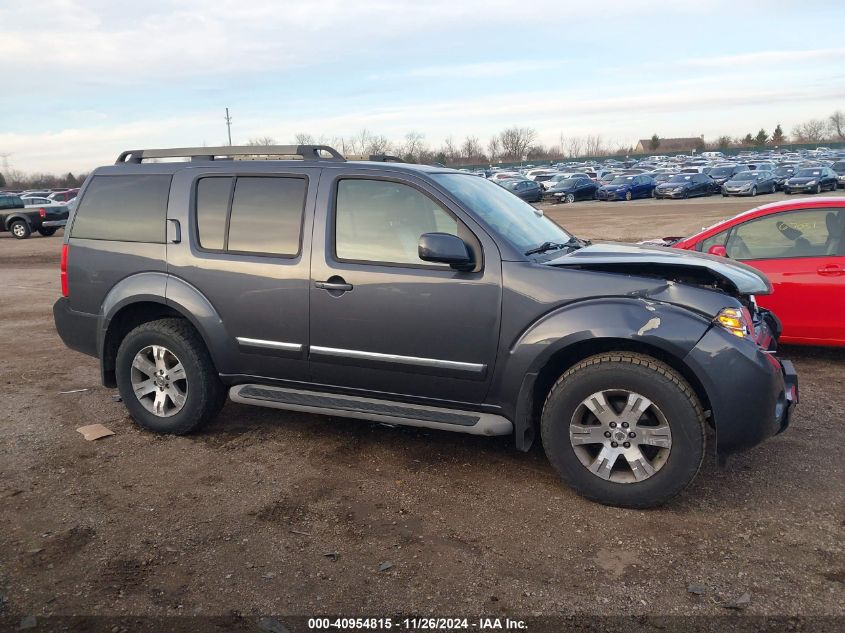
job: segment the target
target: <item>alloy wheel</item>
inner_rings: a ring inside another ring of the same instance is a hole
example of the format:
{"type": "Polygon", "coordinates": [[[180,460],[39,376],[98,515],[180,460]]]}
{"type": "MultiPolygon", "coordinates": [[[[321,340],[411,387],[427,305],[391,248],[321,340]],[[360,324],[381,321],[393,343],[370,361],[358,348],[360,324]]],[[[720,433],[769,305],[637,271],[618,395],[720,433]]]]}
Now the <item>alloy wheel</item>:
{"type": "Polygon", "coordinates": [[[183,365],[173,352],[161,345],[150,345],[141,349],[134,357],[131,370],[131,380],[132,388],[139,402],[150,412],[159,417],[169,417],[178,413],[185,405],[187,394],[187,377],[183,365]]]}
{"type": "Polygon", "coordinates": [[[592,394],[583,400],[573,414],[569,429],[570,443],[580,463],[596,476],[615,483],[635,483],[650,478],[665,465],[672,447],[672,434],[668,421],[658,406],[647,398],[637,393],[622,389],[609,389],[592,394]]]}

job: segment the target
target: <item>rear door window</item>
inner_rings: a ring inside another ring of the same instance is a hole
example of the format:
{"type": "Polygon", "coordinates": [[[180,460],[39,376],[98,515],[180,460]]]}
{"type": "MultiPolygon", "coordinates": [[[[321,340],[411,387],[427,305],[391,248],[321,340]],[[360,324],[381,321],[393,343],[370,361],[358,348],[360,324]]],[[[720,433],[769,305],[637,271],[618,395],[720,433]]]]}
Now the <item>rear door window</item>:
{"type": "Polygon", "coordinates": [[[166,212],[171,180],[171,175],[142,175],[108,176],[104,175],[93,177],[77,209],[71,232],[73,238],[134,242],[164,243],[166,232],[166,212]]]}
{"type": "Polygon", "coordinates": [[[302,224],[307,188],[307,178],[292,176],[206,177],[198,180],[196,194],[196,215],[199,244],[204,249],[209,250],[289,257],[295,257],[300,252],[302,224]]]}

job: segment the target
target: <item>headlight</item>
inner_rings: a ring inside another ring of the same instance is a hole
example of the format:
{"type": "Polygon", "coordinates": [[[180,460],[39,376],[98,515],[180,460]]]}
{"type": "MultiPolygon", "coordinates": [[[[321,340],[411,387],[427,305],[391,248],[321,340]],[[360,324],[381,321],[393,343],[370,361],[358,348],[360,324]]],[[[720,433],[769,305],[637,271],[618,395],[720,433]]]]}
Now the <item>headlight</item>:
{"type": "Polygon", "coordinates": [[[812,186],[816,184],[816,180],[812,180],[804,184],[807,186],[812,186]]]}
{"type": "Polygon", "coordinates": [[[747,309],[731,308],[724,308],[718,313],[713,322],[738,337],[743,338],[749,336],[752,330],[750,314],[747,309]]]}

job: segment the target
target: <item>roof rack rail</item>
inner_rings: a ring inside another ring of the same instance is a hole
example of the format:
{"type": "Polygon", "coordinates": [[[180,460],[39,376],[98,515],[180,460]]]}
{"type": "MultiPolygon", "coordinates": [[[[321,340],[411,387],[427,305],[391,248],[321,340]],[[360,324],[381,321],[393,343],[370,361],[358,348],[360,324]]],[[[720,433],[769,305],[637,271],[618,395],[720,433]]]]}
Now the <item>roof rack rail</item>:
{"type": "Polygon", "coordinates": [[[375,162],[390,162],[405,163],[406,161],[398,156],[386,154],[372,154],[369,156],[369,160],[375,162]]]}
{"type": "Polygon", "coordinates": [[[193,161],[212,161],[220,159],[230,159],[234,157],[253,156],[259,157],[272,156],[300,156],[305,160],[345,161],[344,157],[332,147],[324,145],[279,145],[257,146],[229,146],[159,149],[124,150],[118,157],[114,164],[139,164],[146,160],[164,158],[189,158],[193,161]]]}

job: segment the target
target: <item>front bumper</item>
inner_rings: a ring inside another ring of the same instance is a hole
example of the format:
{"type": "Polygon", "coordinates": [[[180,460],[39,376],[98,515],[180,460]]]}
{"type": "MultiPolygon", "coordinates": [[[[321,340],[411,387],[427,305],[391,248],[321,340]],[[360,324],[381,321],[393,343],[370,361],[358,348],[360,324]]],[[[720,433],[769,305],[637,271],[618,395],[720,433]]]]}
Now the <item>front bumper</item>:
{"type": "Polygon", "coordinates": [[[609,191],[601,192],[601,190],[598,194],[598,200],[608,200],[610,201],[615,200],[621,200],[625,199],[626,191],[609,191]]]}
{"type": "Polygon", "coordinates": [[[816,188],[818,184],[808,185],[788,185],[784,184],[783,191],[787,193],[797,193],[801,192],[806,193],[813,192],[816,188]]]}
{"type": "Polygon", "coordinates": [[[677,199],[684,198],[686,193],[684,190],[679,191],[671,190],[663,190],[655,189],[655,197],[660,198],[670,198],[677,199]]]}
{"type": "Polygon", "coordinates": [[[751,340],[739,338],[714,325],[702,338],[685,359],[701,382],[708,396],[719,453],[727,454],[749,448],[786,429],[790,422],[794,407],[798,401],[798,377],[791,362],[779,360],[774,353],[763,349],[751,340]]]}

